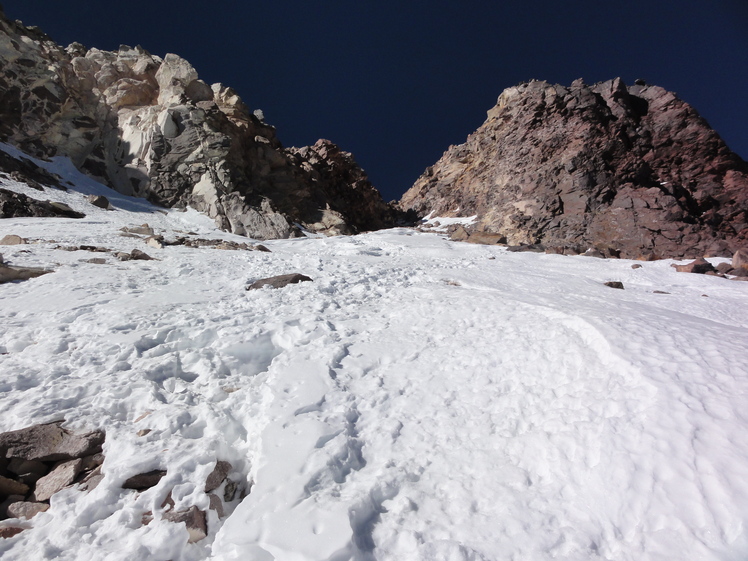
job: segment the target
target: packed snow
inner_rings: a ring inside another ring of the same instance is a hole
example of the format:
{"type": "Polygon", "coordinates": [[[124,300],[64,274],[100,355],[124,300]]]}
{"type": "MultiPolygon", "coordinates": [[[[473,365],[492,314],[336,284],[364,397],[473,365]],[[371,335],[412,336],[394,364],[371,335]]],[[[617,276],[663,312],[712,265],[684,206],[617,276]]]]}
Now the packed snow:
{"type": "Polygon", "coordinates": [[[38,198],[61,201],[88,215],[84,218],[17,218],[0,220],[0,236],[17,233],[31,243],[0,248],[6,263],[55,269],[40,278],[0,285],[0,432],[63,418],[70,430],[106,429],[104,480],[91,493],[72,487],[52,496],[51,509],[29,520],[0,522],[29,529],[0,543],[2,560],[184,560],[248,561],[441,560],[745,560],[748,554],[748,283],[674,271],[669,260],[643,263],[635,270],[631,261],[510,252],[501,247],[451,242],[444,234],[401,228],[353,236],[266,241],[271,253],[171,246],[155,249],[136,237],[123,237],[120,228],[147,223],[167,239],[183,236],[248,241],[215,229],[211,220],[193,211],[164,210],[118,194],[77,173],[67,160],[40,163],[70,181],[69,192],[48,188],[42,193],[5,177],[1,186],[38,198]],[[210,509],[204,481],[218,460],[228,461],[243,491],[225,505],[225,518],[210,509]],[[161,505],[170,491],[177,508],[196,506],[208,512],[208,537],[188,545],[186,525],[161,519],[161,505]],[[112,254],[54,249],[81,244],[147,252],[156,260],[119,262],[112,254]],[[314,280],[278,289],[244,290],[253,280],[298,271],[314,280]],[[158,485],[141,493],[120,488],[127,477],[157,468],[168,470],[158,485]],[[115,209],[107,211],[86,203],[86,194],[106,194],[115,209]],[[605,281],[622,281],[626,290],[607,288],[605,281]],[[145,526],[141,518],[148,510],[155,518],[145,526]],[[87,263],[91,257],[105,257],[107,264],[87,263]]]}

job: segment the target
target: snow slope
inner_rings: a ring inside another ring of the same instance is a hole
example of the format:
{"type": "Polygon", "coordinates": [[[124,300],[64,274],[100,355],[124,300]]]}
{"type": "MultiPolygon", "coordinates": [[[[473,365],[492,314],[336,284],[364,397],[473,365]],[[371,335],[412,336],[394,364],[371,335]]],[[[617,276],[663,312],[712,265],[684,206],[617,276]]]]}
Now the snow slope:
{"type": "Polygon", "coordinates": [[[651,262],[634,271],[631,261],[506,252],[503,248],[454,243],[437,234],[398,229],[348,237],[263,241],[273,253],[147,246],[142,239],[121,236],[118,228],[147,223],[169,239],[190,231],[205,237],[247,241],[214,229],[210,220],[193,212],[164,211],[107,190],[60,160],[45,164],[75,185],[68,193],[48,188],[43,194],[5,178],[3,186],[35,197],[62,201],[87,214],[86,219],[7,219],[0,222],[0,235],[19,234],[35,243],[0,247],[5,260],[18,265],[53,267],[54,274],[0,286],[0,432],[63,417],[71,429],[106,429],[104,481],[89,494],[71,488],[54,495],[51,509],[22,524],[31,529],[0,543],[2,560],[363,560],[742,560],[748,558],[748,283],[674,272],[669,261],[651,262]],[[209,507],[203,485],[217,459],[228,460],[249,494],[228,504],[224,520],[210,510],[208,538],[188,546],[185,526],[160,520],[159,507],[170,490],[178,507],[209,507]],[[100,245],[118,251],[143,250],[158,260],[118,262],[109,254],[53,249],[72,244],[100,245]],[[281,289],[243,290],[252,280],[296,271],[315,280],[281,289]],[[156,468],[168,469],[158,486],[139,494],[119,487],[127,477],[156,468]],[[84,202],[88,193],[106,193],[117,209],[105,212],[84,202]],[[611,279],[624,282],[624,291],[602,285],[611,279]],[[156,513],[150,525],[140,523],[145,511],[156,513]],[[107,265],[85,262],[103,255],[107,265]]]}

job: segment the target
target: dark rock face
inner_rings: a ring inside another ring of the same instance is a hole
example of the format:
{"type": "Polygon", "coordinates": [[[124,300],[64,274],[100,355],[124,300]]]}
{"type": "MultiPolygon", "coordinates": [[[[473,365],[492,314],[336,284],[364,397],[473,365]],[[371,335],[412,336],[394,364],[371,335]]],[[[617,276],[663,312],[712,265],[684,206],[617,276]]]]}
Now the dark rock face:
{"type": "Polygon", "coordinates": [[[589,86],[577,79],[569,88],[535,80],[503,91],[485,123],[461,145],[450,147],[439,162],[427,170],[401,199],[401,207],[424,215],[433,210],[437,216],[479,216],[475,230],[504,235],[512,245],[541,243],[547,247],[594,247],[606,254],[614,249],[627,258],[655,255],[661,257],[727,256],[748,243],[748,164],[732,152],[692,107],[663,88],[641,84],[627,86],[619,79],[589,86]]]}
{"type": "Polygon", "coordinates": [[[64,204],[38,200],[27,196],[23,194],[0,188],[0,218],[27,217],[53,217],[84,218],[85,214],[74,211],[64,204]]]}
{"type": "Polygon", "coordinates": [[[352,156],[326,140],[311,147],[286,150],[276,137],[275,129],[254,115],[233,90],[220,84],[206,85],[188,62],[174,54],[156,58],[140,47],[122,47],[114,53],[74,44],[64,49],[36,30],[7,20],[0,11],[0,138],[36,157],[68,156],[80,170],[125,194],[145,197],[157,204],[180,207],[190,205],[214,218],[219,226],[232,232],[260,239],[298,236],[297,223],[309,230],[331,234],[350,233],[393,225],[397,213],[382,200],[352,156]]]}

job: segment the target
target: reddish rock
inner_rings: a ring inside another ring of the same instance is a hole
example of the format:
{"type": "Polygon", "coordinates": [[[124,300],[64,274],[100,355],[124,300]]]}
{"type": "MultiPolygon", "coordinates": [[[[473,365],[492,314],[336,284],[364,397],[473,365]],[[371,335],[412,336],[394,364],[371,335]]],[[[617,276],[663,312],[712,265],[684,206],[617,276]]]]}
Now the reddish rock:
{"type": "Polygon", "coordinates": [[[539,244],[551,247],[604,247],[620,251],[620,257],[635,258],[644,255],[678,258],[727,255],[748,244],[748,164],[732,152],[692,107],[661,87],[638,84],[628,87],[619,79],[590,86],[577,79],[569,88],[535,80],[504,90],[484,124],[461,145],[450,147],[436,165],[429,167],[400,201],[401,208],[424,216],[432,211],[435,216],[478,216],[476,229],[506,236],[510,245],[539,244]]]}
{"type": "Polygon", "coordinates": [[[733,254],[732,259],[732,267],[736,269],[744,269],[748,270],[748,249],[740,248],[733,254]]]}
{"type": "Polygon", "coordinates": [[[5,539],[10,538],[24,531],[24,528],[15,527],[11,526],[6,526],[4,527],[0,527],[0,539],[5,539]]]}
{"type": "Polygon", "coordinates": [[[14,518],[20,518],[31,519],[38,513],[47,511],[51,506],[48,504],[36,502],[16,502],[9,505],[7,510],[8,516],[14,518]]]}
{"type": "Polygon", "coordinates": [[[685,265],[673,265],[677,272],[681,272],[701,274],[705,274],[709,272],[716,272],[713,266],[707,261],[703,258],[700,258],[690,263],[685,265]]]}

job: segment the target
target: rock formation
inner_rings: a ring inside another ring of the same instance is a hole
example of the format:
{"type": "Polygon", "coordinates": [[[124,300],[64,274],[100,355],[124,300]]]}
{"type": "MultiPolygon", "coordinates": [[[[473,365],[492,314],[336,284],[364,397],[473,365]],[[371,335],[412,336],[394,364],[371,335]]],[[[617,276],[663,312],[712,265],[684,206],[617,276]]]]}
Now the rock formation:
{"type": "Polygon", "coordinates": [[[401,200],[401,207],[424,215],[432,211],[438,216],[479,216],[473,230],[505,236],[509,244],[538,244],[572,253],[593,247],[608,255],[635,258],[642,256],[676,257],[727,256],[748,243],[748,164],[732,152],[692,107],[672,93],[640,81],[630,87],[617,79],[590,86],[577,79],[569,88],[540,81],[527,82],[503,91],[484,124],[461,145],[450,147],[438,163],[427,169],[401,200]]]}
{"type": "Polygon", "coordinates": [[[200,80],[194,67],[174,53],[159,58],[138,47],[122,46],[116,53],[87,48],[75,43],[63,49],[38,29],[7,20],[0,11],[0,139],[36,157],[68,156],[79,169],[122,193],[144,197],[160,205],[181,207],[190,205],[214,218],[226,230],[260,239],[296,236],[298,224],[317,233],[350,233],[393,225],[395,212],[381,197],[351,155],[328,141],[320,141],[310,148],[285,149],[275,135],[275,129],[253,114],[232,89],[217,83],[211,86],[200,80]]]}

